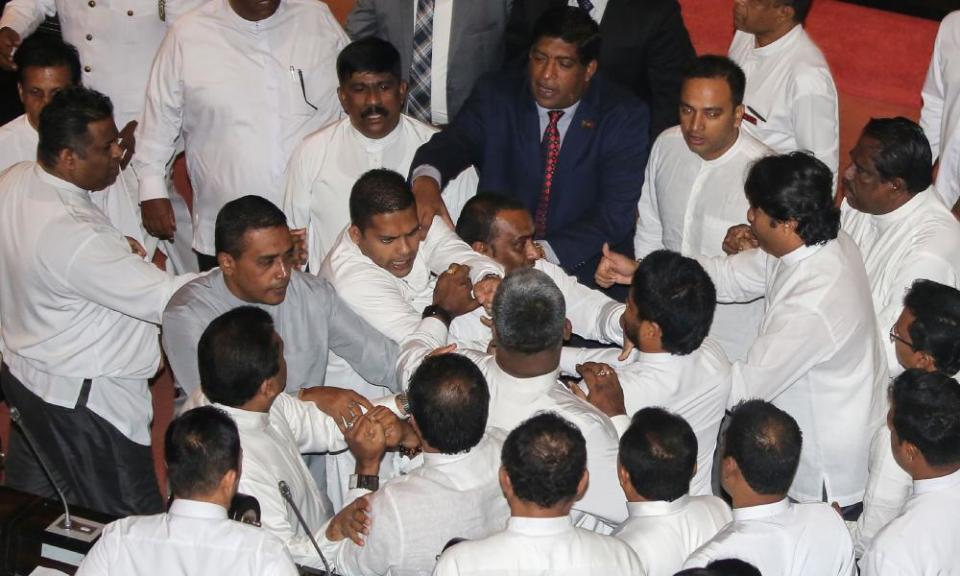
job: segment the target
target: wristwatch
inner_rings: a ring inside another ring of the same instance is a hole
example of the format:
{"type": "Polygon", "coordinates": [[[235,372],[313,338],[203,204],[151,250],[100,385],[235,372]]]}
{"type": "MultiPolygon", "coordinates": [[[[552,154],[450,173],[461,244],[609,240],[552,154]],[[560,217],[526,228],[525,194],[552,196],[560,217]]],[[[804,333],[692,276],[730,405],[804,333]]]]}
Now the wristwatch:
{"type": "Polygon", "coordinates": [[[422,320],[430,317],[434,317],[440,320],[448,327],[449,327],[453,319],[452,314],[437,304],[432,304],[425,307],[422,314],[422,320]]]}
{"type": "Polygon", "coordinates": [[[354,489],[359,488],[374,491],[378,490],[379,486],[379,476],[373,475],[364,475],[352,474],[349,478],[349,489],[354,489]]]}

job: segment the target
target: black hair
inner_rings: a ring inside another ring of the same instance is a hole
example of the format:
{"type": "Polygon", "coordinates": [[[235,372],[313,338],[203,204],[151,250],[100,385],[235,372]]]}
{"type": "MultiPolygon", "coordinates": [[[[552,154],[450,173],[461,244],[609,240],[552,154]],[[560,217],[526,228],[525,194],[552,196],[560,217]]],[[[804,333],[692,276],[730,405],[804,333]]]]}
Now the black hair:
{"type": "Polygon", "coordinates": [[[760,208],[775,221],[782,222],[793,220],[797,222],[796,232],[807,246],[822,244],[837,237],[840,226],[840,211],[833,201],[833,174],[825,164],[811,154],[804,152],[793,152],[788,154],[768,156],[756,161],[750,169],[745,184],[746,195],[751,207],[760,208]]]}
{"type": "Polygon", "coordinates": [[[731,457],[736,461],[745,480],[752,490],[760,494],[771,495],[786,494],[792,483],[799,464],[802,442],[802,434],[795,420],[787,413],[766,401],[755,399],[742,402],[735,407],[729,417],[729,426],[724,436],[723,457],[731,457]]]}
{"type": "Polygon", "coordinates": [[[892,424],[901,442],[907,441],[916,446],[923,455],[928,464],[933,467],[960,464],[960,384],[954,379],[940,373],[914,369],[906,371],[895,379],[891,386],[892,414],[892,424]]]}
{"type": "Polygon", "coordinates": [[[109,98],[102,93],[79,86],[72,86],[58,92],[40,114],[38,130],[39,138],[37,157],[40,163],[50,167],[56,165],[59,152],[68,148],[82,158],[86,157],[86,149],[90,143],[89,124],[112,118],[113,107],[109,98]]]}
{"type": "Polygon", "coordinates": [[[51,35],[43,34],[33,34],[22,42],[15,52],[13,58],[17,68],[17,78],[19,83],[23,83],[27,68],[40,68],[65,67],[69,70],[71,84],[78,87],[81,83],[81,65],[78,51],[75,46],[51,35]]]}
{"type": "Polygon", "coordinates": [[[202,391],[209,401],[232,407],[241,406],[254,397],[264,381],[277,375],[280,371],[282,350],[281,341],[276,334],[273,321],[267,311],[251,306],[242,306],[222,314],[211,322],[203,332],[198,345],[198,364],[202,391]]]}
{"type": "Polygon", "coordinates": [[[415,199],[409,185],[404,177],[397,172],[387,169],[373,169],[363,174],[353,185],[350,196],[349,203],[351,222],[362,231],[370,224],[372,217],[381,214],[386,214],[402,211],[415,206],[415,199]]]}
{"type": "Polygon", "coordinates": [[[168,478],[174,497],[188,498],[210,494],[216,489],[225,474],[231,470],[240,471],[241,448],[238,430],[234,421],[224,412],[212,406],[203,406],[188,411],[173,420],[165,432],[164,455],[168,478]]]}
{"type": "Polygon", "coordinates": [[[904,300],[904,307],[912,312],[915,317],[908,330],[914,350],[925,352],[933,358],[936,369],[945,375],[952,376],[960,371],[960,290],[931,280],[921,279],[915,281],[908,290],[904,300]]]}
{"type": "Polygon", "coordinates": [[[913,121],[903,117],[893,118],[872,118],[863,129],[862,137],[870,137],[880,143],[880,150],[874,154],[872,161],[882,181],[888,182],[895,178],[901,178],[905,183],[910,194],[915,194],[925,190],[932,184],[932,154],[930,145],[921,127],[913,121]]]}
{"type": "Polygon", "coordinates": [[[354,73],[391,73],[398,82],[402,78],[401,71],[401,60],[399,52],[390,42],[376,37],[368,37],[352,42],[342,49],[336,61],[336,67],[339,83],[342,85],[350,79],[354,73]]]}
{"type": "Polygon", "coordinates": [[[515,210],[521,210],[526,211],[526,207],[519,201],[514,198],[494,193],[479,193],[464,204],[456,225],[456,232],[466,243],[471,245],[475,242],[482,242],[488,245],[495,239],[493,233],[497,215],[502,211],[515,210]]]}
{"type": "Polygon", "coordinates": [[[698,57],[694,62],[684,73],[683,80],[700,79],[722,79],[727,83],[731,93],[731,97],[734,107],[740,106],[743,102],[746,81],[744,72],[734,61],[725,56],[709,54],[698,57]]]}
{"type": "Polygon", "coordinates": [[[562,6],[556,6],[545,11],[536,22],[533,29],[533,42],[534,46],[541,38],[558,38],[566,43],[575,45],[579,62],[585,66],[599,58],[601,43],[599,24],[585,11],[578,7],[562,6]]]}
{"type": "Polygon", "coordinates": [[[576,497],[579,484],[586,470],[587,455],[584,437],[575,425],[553,412],[542,412],[525,421],[510,432],[502,448],[501,459],[515,494],[521,501],[533,503],[542,508],[550,508],[566,501],[571,501],[576,497]]]}
{"type": "Polygon", "coordinates": [[[217,253],[225,252],[236,259],[240,258],[245,248],[244,236],[248,231],[279,227],[287,228],[287,219],[284,213],[274,204],[261,196],[253,195],[247,195],[228,202],[218,212],[215,225],[215,249],[217,253]]]}
{"type": "Polygon", "coordinates": [[[798,23],[804,23],[812,6],[813,0],[779,0],[779,6],[788,6],[794,9],[794,21],[798,23]]]}
{"type": "Polygon", "coordinates": [[[407,394],[410,412],[426,442],[444,454],[456,454],[468,451],[479,443],[483,436],[487,424],[490,396],[486,381],[480,369],[469,359],[459,354],[451,353],[426,358],[410,378],[407,394]]]}
{"type": "Polygon", "coordinates": [[[507,275],[498,288],[492,304],[492,312],[497,344],[501,348],[525,354],[531,354],[560,347],[563,341],[566,310],[563,294],[550,277],[543,272],[535,269],[518,269],[507,275]]]}
{"type": "Polygon", "coordinates": [[[659,407],[647,407],[635,413],[627,430],[621,438],[619,444],[619,460],[630,476],[631,485],[645,500],[673,501],[687,494],[696,469],[698,444],[694,431],[686,420],[659,407]]]}
{"type": "Polygon", "coordinates": [[[762,576],[760,571],[751,564],[742,560],[730,558],[726,559],[715,560],[711,562],[704,568],[691,568],[678,572],[673,576],[762,576]]]}
{"type": "Polygon", "coordinates": [[[702,266],[695,260],[667,250],[658,250],[651,253],[641,261],[633,276],[630,297],[637,309],[640,318],[658,324],[662,333],[662,347],[671,354],[686,355],[698,349],[710,330],[716,306],[716,292],[714,284],[702,266]]]}

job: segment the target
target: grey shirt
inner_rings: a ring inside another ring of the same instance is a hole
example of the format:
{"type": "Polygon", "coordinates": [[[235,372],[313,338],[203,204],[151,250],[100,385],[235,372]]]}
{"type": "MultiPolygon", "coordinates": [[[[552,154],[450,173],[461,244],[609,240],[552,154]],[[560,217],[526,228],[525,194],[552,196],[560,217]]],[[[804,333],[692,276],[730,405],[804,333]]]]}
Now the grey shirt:
{"type": "Polygon", "coordinates": [[[295,391],[301,388],[324,385],[329,350],[343,358],[369,383],[396,391],[400,389],[395,370],[399,346],[371,326],[345,303],[326,280],[294,270],[283,302],[278,305],[251,304],[236,297],[226,286],[221,271],[216,269],[180,288],[170,300],[163,314],[162,343],[178,384],[190,395],[200,387],[197,351],[199,340],[206,327],[213,319],[230,310],[245,305],[253,305],[268,312],[273,319],[276,330],[284,342],[284,355],[287,365],[287,392],[295,391]]]}

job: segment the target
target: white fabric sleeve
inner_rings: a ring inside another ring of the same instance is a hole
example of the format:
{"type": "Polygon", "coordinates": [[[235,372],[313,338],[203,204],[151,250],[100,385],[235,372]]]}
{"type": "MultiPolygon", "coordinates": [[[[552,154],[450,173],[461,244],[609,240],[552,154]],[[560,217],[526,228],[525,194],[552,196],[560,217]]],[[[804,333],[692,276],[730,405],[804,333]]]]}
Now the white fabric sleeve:
{"type": "Polygon", "coordinates": [[[0,28],[9,27],[20,35],[21,40],[33,33],[46,17],[54,16],[56,12],[55,0],[10,0],[4,7],[2,17],[0,17],[0,28]]]}
{"type": "Polygon", "coordinates": [[[645,175],[638,206],[638,215],[634,243],[634,257],[639,260],[656,250],[664,248],[662,236],[662,223],[660,218],[656,186],[656,170],[661,154],[662,134],[653,145],[645,171],[645,175]]]}
{"type": "Polygon", "coordinates": [[[278,417],[286,421],[297,443],[299,451],[303,453],[332,452],[346,449],[347,445],[334,419],[319,409],[314,403],[302,401],[288,394],[280,394],[274,402],[270,410],[271,417],[278,417]]]}
{"type": "Polygon", "coordinates": [[[548,275],[558,287],[563,295],[566,303],[566,315],[572,324],[573,332],[582,337],[606,343],[622,344],[623,336],[620,320],[626,306],[610,298],[598,290],[591,289],[579,282],[576,277],[569,275],[561,268],[549,262],[540,262],[537,267],[548,275]]]}
{"type": "Polygon", "coordinates": [[[488,275],[504,276],[503,268],[492,259],[475,251],[452,231],[439,217],[435,217],[426,238],[421,245],[420,250],[429,269],[435,274],[439,275],[448,269],[450,265],[455,263],[469,266],[471,281],[475,284],[488,275]]]}
{"type": "Polygon", "coordinates": [[[930,144],[934,160],[938,159],[940,151],[941,127],[945,101],[945,88],[942,75],[941,52],[943,26],[941,23],[936,39],[931,59],[921,94],[923,103],[920,120],[920,124],[930,144]]]}
{"type": "Polygon", "coordinates": [[[755,248],[730,256],[718,256],[712,257],[700,256],[696,258],[706,271],[715,285],[718,303],[749,302],[765,295],[766,285],[766,267],[768,255],[759,248],[755,248]]]}

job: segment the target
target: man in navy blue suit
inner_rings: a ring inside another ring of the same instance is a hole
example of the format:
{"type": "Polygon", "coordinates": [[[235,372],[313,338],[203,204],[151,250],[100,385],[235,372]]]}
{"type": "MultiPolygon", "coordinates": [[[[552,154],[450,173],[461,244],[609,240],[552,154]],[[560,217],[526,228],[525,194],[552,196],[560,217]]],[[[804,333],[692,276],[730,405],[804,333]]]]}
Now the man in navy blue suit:
{"type": "Polygon", "coordinates": [[[536,235],[548,258],[590,285],[605,242],[629,249],[648,152],[649,116],[645,103],[596,72],[601,39],[597,23],[582,9],[564,6],[546,11],[536,24],[527,71],[506,71],[482,78],[453,122],[416,152],[411,178],[423,231],[437,214],[451,224],[440,191],[465,168],[474,165],[480,176],[479,189],[513,195],[534,215],[536,235]]]}

